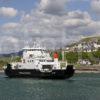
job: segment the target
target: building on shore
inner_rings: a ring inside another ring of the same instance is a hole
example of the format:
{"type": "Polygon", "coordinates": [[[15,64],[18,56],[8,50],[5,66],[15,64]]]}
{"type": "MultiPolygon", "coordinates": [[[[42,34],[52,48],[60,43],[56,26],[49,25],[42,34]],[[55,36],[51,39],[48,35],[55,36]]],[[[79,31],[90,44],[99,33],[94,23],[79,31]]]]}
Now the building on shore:
{"type": "Polygon", "coordinates": [[[80,43],[75,43],[74,45],[66,46],[65,50],[67,51],[65,52],[91,52],[100,50],[100,44],[99,40],[89,40],[91,41],[86,42],[88,41],[78,42],[80,43]]]}

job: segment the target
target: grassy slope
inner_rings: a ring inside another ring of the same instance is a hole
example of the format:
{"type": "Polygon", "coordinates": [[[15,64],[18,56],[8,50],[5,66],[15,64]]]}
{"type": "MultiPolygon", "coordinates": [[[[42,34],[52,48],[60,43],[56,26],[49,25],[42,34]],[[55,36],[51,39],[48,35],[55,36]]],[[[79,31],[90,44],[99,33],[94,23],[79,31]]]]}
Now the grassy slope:
{"type": "Polygon", "coordinates": [[[81,40],[79,41],[82,42],[88,42],[96,39],[100,41],[100,36],[96,37],[90,37],[84,38],[81,40]]]}

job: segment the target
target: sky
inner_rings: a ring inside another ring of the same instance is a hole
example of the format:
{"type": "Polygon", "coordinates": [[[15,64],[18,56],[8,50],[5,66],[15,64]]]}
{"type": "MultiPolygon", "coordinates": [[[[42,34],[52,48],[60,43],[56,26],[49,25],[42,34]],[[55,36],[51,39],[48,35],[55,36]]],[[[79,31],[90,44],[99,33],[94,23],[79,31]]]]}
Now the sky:
{"type": "Polygon", "coordinates": [[[29,45],[32,46],[33,42],[33,41],[37,40],[47,47],[48,48],[60,48],[72,43],[78,41],[83,38],[87,37],[96,36],[100,36],[100,0],[0,0],[0,53],[6,53],[15,52],[21,50],[25,45],[29,45]]]}

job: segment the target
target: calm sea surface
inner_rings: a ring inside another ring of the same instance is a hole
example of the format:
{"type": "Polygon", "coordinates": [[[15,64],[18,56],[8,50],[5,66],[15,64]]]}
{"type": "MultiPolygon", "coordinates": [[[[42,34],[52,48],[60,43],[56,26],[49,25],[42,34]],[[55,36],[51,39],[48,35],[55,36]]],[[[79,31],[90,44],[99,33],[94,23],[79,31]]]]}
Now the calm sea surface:
{"type": "Polygon", "coordinates": [[[49,80],[39,79],[35,79],[29,78],[31,79],[25,79],[21,78],[13,79],[6,78],[4,74],[0,74],[0,100],[100,100],[100,74],[75,74],[75,76],[68,80],[49,80]]]}

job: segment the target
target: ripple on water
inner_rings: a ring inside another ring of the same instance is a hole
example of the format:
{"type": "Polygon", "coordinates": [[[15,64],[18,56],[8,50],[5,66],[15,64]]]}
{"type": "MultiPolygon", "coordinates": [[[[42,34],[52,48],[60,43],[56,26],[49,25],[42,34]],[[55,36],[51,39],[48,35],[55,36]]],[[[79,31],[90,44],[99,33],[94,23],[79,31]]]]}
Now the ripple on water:
{"type": "Polygon", "coordinates": [[[100,74],[77,74],[73,77],[71,79],[61,80],[52,80],[34,79],[31,78],[29,79],[18,78],[14,79],[4,78],[6,77],[2,74],[0,74],[0,100],[62,100],[60,99],[65,100],[100,100],[100,74]]]}

